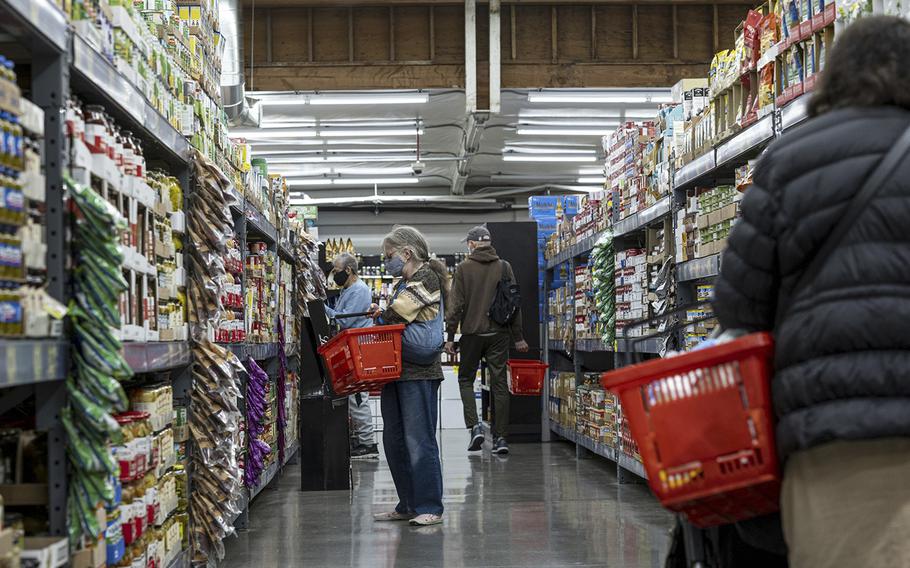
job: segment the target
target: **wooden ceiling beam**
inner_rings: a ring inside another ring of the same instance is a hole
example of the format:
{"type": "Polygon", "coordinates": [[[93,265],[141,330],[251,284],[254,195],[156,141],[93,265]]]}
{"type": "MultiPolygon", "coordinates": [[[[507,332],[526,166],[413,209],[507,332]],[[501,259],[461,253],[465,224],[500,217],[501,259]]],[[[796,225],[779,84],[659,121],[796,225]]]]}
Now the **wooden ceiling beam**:
{"type": "MultiPolygon", "coordinates": [[[[263,90],[335,90],[445,88],[464,89],[464,66],[459,64],[432,64],[428,62],[389,62],[384,64],[326,64],[263,66],[255,68],[257,88],[263,90]]],[[[647,63],[630,61],[617,63],[584,63],[570,64],[532,63],[502,63],[501,74],[502,88],[565,88],[644,87],[671,86],[681,78],[706,76],[708,64],[677,62],[647,63]]],[[[478,63],[478,90],[486,89],[488,73],[486,63],[478,63]]]]}

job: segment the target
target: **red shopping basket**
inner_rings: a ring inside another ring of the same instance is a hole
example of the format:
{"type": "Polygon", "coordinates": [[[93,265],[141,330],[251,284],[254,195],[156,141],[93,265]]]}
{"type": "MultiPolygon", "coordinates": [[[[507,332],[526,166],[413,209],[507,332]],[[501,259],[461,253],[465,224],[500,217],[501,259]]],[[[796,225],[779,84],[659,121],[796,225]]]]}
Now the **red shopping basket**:
{"type": "Polygon", "coordinates": [[[773,339],[769,333],[755,333],[730,342],[672,357],[654,360],[604,373],[601,383],[619,396],[633,436],[640,449],[650,486],[664,507],[685,514],[691,524],[702,528],[746,519],[778,511],[780,479],[774,441],[770,389],[772,367],[773,339]]]}
{"type": "Polygon", "coordinates": [[[514,395],[539,396],[542,392],[542,388],[548,365],[539,361],[533,360],[509,359],[508,364],[509,368],[508,385],[510,393],[514,395]]]}
{"type": "Polygon", "coordinates": [[[380,389],[386,384],[398,378],[402,370],[402,332],[406,326],[400,325],[378,326],[344,330],[317,349],[325,361],[335,394],[339,396],[380,389]]]}

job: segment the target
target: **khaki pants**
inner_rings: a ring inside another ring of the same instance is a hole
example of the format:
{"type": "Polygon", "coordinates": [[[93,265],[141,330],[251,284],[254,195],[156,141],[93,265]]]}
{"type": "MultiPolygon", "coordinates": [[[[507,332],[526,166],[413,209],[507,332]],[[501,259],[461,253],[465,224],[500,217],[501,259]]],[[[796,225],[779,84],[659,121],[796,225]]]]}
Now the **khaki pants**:
{"type": "Polygon", "coordinates": [[[781,500],[783,528],[788,547],[791,568],[889,568],[910,567],[910,438],[888,438],[879,440],[834,442],[792,455],[786,466],[781,500]]]}

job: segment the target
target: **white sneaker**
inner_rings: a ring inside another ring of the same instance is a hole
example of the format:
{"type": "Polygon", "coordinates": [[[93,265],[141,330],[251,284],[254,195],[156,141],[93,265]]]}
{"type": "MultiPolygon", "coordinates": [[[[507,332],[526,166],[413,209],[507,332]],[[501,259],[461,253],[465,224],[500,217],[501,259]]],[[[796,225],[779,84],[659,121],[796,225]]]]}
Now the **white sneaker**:
{"type": "Polygon", "coordinates": [[[427,514],[422,514],[414,518],[410,519],[410,524],[413,526],[428,526],[435,525],[443,523],[443,518],[441,515],[427,514]]]}
{"type": "Polygon", "coordinates": [[[374,521],[381,522],[409,521],[414,520],[417,515],[413,513],[403,514],[393,510],[392,512],[382,513],[374,515],[374,521]]]}

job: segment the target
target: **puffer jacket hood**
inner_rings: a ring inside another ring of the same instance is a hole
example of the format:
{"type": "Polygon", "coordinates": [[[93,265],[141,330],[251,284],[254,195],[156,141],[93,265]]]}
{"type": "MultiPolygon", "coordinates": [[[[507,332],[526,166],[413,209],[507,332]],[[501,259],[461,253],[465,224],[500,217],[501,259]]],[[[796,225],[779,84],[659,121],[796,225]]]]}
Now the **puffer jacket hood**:
{"type": "Polygon", "coordinates": [[[493,262],[499,261],[499,257],[495,249],[492,245],[480,245],[474,249],[474,251],[466,258],[482,263],[487,264],[493,262]]]}
{"type": "Polygon", "coordinates": [[[753,186],[746,192],[741,206],[743,217],[732,230],[715,291],[715,312],[725,329],[774,330],[776,343],[772,392],[777,418],[777,444],[781,456],[837,440],[855,440],[910,436],[910,332],[910,230],[910,160],[905,159],[862,211],[847,211],[855,194],[910,123],[910,112],[897,108],[846,108],[817,117],[775,142],[756,166],[753,186]],[[844,239],[826,260],[810,290],[795,289],[803,273],[842,217],[849,213],[858,215],[844,239]]]}

